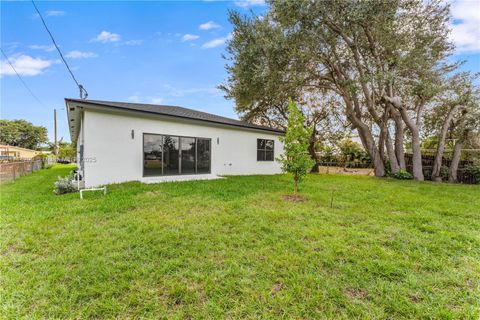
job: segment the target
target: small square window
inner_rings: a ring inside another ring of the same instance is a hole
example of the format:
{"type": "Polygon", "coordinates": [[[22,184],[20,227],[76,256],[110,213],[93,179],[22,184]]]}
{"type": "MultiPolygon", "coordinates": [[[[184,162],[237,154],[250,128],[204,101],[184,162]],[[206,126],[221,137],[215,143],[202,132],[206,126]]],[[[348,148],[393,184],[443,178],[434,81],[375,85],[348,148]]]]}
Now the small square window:
{"type": "Polygon", "coordinates": [[[274,161],[274,140],[262,139],[257,139],[257,161],[274,161]]]}

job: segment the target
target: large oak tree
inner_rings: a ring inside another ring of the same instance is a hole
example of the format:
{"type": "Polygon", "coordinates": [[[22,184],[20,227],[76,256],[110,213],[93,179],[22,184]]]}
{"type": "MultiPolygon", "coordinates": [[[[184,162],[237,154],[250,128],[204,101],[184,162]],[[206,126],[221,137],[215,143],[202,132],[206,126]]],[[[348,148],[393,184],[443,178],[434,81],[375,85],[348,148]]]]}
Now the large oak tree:
{"type": "Polygon", "coordinates": [[[229,98],[235,99],[238,112],[247,120],[279,125],[284,125],[287,97],[292,97],[311,113],[306,117],[308,124],[316,127],[318,119],[341,112],[357,132],[374,165],[376,176],[385,175],[384,163],[388,160],[394,172],[405,168],[404,149],[407,128],[411,138],[414,177],[418,180],[423,180],[423,176],[420,146],[423,112],[438,93],[438,79],[455,68],[444,63],[453,48],[448,39],[449,6],[438,0],[420,1],[403,0],[377,1],[271,1],[269,11],[264,17],[242,16],[234,11],[229,15],[234,28],[233,38],[228,45],[228,66],[229,78],[223,88],[229,98]]]}

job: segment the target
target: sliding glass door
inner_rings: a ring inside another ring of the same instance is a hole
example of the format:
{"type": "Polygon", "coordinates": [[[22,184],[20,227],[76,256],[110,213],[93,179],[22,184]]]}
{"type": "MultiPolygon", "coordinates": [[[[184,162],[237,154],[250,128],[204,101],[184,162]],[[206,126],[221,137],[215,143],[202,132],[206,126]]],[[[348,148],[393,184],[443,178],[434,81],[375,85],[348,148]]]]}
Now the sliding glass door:
{"type": "Polygon", "coordinates": [[[143,175],[147,176],[201,174],[210,173],[211,159],[211,144],[210,139],[205,138],[185,137],[172,136],[168,135],[143,134],[143,175]]]}

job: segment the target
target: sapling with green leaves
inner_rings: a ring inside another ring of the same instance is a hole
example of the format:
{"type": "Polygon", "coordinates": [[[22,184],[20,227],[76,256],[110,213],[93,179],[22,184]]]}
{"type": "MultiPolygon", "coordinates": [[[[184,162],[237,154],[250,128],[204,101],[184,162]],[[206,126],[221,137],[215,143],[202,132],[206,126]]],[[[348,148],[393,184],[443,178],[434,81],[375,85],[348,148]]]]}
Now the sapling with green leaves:
{"type": "Polygon", "coordinates": [[[281,155],[278,160],[282,163],[282,171],[293,174],[294,184],[294,193],[298,194],[298,185],[311,169],[314,163],[308,152],[309,138],[311,135],[310,129],[305,126],[305,120],[302,113],[294,102],[289,98],[288,111],[288,122],[285,136],[280,138],[284,145],[284,154],[281,155]]]}

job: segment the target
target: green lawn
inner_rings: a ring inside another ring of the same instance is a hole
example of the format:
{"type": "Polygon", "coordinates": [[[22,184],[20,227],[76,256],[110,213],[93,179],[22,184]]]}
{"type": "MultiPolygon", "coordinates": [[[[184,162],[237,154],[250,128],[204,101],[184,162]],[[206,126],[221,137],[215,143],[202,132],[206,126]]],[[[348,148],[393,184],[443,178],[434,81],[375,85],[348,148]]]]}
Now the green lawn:
{"type": "Polygon", "coordinates": [[[68,172],[72,167],[55,166],[1,186],[0,241],[0,318],[260,318],[346,318],[413,318],[478,319],[480,302],[480,187],[333,175],[310,175],[301,190],[307,201],[292,203],[282,199],[292,186],[287,176],[263,176],[231,177],[227,179],[150,185],[131,183],[109,186],[108,195],[88,193],[83,201],[75,194],[56,196],[52,191],[55,178],[68,172]],[[334,193],[333,209],[329,207],[332,189],[334,193]]]}

